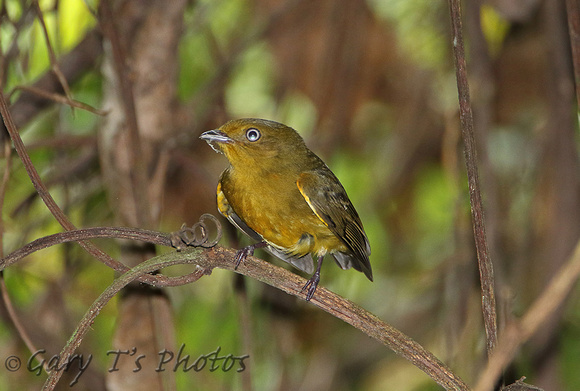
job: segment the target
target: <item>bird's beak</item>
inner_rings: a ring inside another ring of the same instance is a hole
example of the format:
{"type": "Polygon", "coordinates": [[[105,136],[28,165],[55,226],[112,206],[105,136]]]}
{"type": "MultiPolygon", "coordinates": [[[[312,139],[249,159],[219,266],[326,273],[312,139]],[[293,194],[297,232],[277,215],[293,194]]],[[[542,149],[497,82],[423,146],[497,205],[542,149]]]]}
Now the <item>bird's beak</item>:
{"type": "Polygon", "coordinates": [[[208,142],[209,143],[215,142],[220,143],[230,143],[234,141],[224,133],[219,130],[211,130],[205,132],[201,134],[200,138],[208,142]]]}
{"type": "Polygon", "coordinates": [[[211,130],[205,132],[200,135],[200,138],[206,141],[214,151],[220,153],[225,153],[222,149],[222,144],[229,144],[234,141],[224,133],[219,130],[211,130]]]}

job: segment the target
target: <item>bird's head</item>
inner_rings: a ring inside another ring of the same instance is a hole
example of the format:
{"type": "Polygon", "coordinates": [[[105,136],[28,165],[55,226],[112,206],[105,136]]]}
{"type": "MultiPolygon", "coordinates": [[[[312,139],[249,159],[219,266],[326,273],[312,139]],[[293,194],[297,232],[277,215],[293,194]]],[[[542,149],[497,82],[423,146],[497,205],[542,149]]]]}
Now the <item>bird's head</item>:
{"type": "Polygon", "coordinates": [[[225,155],[233,167],[243,164],[265,164],[273,159],[286,161],[297,159],[307,148],[301,136],[293,129],[280,123],[268,120],[252,118],[231,120],[217,129],[204,132],[200,137],[208,142],[213,149],[225,155]]]}

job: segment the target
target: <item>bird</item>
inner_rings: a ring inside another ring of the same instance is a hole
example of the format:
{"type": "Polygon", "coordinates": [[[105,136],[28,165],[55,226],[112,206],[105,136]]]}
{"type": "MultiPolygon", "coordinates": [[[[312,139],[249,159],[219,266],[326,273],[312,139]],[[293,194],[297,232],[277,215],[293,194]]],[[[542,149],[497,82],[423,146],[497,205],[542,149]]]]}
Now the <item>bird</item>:
{"type": "Polygon", "coordinates": [[[330,254],[342,269],[352,268],[363,273],[372,283],[373,277],[369,258],[371,253],[370,245],[361,220],[339,179],[317,155],[309,149],[297,131],[290,127],[274,121],[257,118],[233,119],[216,129],[207,131],[200,135],[216,152],[224,154],[230,164],[221,174],[217,187],[217,204],[219,212],[236,227],[256,242],[238,251],[235,258],[235,268],[258,248],[263,248],[282,260],[311,275],[301,292],[306,291],[306,302],[311,300],[319,283],[322,264],[325,255],[330,254]],[[315,270],[312,256],[316,257],[317,263],[315,270]]]}

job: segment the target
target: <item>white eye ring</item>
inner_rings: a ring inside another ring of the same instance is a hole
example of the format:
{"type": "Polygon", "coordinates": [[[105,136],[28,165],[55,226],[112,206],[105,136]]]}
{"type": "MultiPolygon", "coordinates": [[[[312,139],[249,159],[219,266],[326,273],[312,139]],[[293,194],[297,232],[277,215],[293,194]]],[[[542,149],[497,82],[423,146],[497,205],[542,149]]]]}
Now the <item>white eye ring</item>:
{"type": "Polygon", "coordinates": [[[255,128],[249,128],[246,132],[246,137],[250,142],[254,142],[257,141],[261,138],[261,134],[259,130],[255,128]]]}

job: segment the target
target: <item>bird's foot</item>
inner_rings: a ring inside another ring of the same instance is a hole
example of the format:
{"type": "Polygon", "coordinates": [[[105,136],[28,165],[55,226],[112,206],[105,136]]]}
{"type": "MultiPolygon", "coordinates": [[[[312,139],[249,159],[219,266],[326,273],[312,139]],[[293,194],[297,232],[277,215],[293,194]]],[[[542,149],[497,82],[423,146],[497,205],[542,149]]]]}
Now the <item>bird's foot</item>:
{"type": "Polygon", "coordinates": [[[240,263],[244,261],[249,256],[253,256],[254,252],[256,248],[261,248],[267,246],[267,242],[263,241],[248,246],[243,248],[238,251],[235,257],[235,269],[237,269],[240,263]]]}
{"type": "Polygon", "coordinates": [[[320,272],[317,270],[302,288],[300,292],[307,290],[306,299],[306,301],[310,301],[314,294],[317,288],[318,284],[320,280],[320,272]]]}

